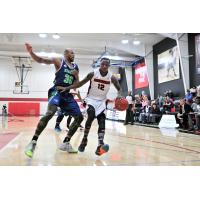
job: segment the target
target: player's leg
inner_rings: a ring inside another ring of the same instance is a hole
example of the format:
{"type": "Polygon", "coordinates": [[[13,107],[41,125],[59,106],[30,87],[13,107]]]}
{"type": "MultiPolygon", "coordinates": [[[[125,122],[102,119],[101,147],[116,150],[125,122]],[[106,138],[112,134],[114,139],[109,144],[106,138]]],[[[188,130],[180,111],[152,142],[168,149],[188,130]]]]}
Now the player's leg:
{"type": "Polygon", "coordinates": [[[47,125],[50,119],[53,117],[57,110],[57,107],[60,101],[60,96],[57,92],[54,87],[50,89],[49,88],[48,95],[49,102],[46,114],[40,120],[38,124],[33,137],[31,141],[28,145],[25,150],[25,154],[30,157],[32,157],[36,146],[37,141],[40,135],[47,125]]]}
{"type": "Polygon", "coordinates": [[[45,116],[42,117],[39,122],[35,131],[35,133],[31,141],[28,145],[25,150],[25,154],[30,157],[32,157],[37,143],[37,141],[40,135],[47,125],[49,120],[53,117],[57,110],[57,106],[55,105],[48,105],[48,108],[46,113],[45,116]]]}
{"type": "Polygon", "coordinates": [[[61,107],[61,108],[65,113],[70,115],[74,117],[74,120],[72,124],[70,125],[69,130],[66,137],[65,137],[63,142],[60,146],[59,149],[63,151],[67,151],[69,153],[77,153],[77,151],[73,149],[70,143],[70,141],[72,137],[75,133],[78,128],[83,120],[83,116],[77,103],[74,99],[72,95],[68,94],[70,95],[65,99],[65,101],[61,107]]]}
{"type": "Polygon", "coordinates": [[[64,114],[62,112],[58,112],[58,116],[56,120],[55,131],[57,132],[61,132],[60,124],[64,117],[64,114]]]}
{"type": "Polygon", "coordinates": [[[87,113],[88,115],[85,125],[84,135],[80,145],[79,146],[78,150],[81,152],[83,152],[84,151],[87,144],[88,139],[87,141],[88,136],[92,123],[95,118],[95,110],[93,106],[89,105],[88,106],[87,113]]]}
{"type": "Polygon", "coordinates": [[[98,133],[98,146],[95,153],[97,154],[95,155],[99,155],[99,156],[107,152],[108,152],[109,148],[109,145],[105,144],[104,144],[105,128],[105,123],[106,117],[103,111],[102,113],[101,113],[97,116],[98,126],[99,124],[98,133]]]}
{"type": "Polygon", "coordinates": [[[69,115],[67,121],[67,128],[69,129],[71,123],[72,117],[73,116],[69,115]]]}

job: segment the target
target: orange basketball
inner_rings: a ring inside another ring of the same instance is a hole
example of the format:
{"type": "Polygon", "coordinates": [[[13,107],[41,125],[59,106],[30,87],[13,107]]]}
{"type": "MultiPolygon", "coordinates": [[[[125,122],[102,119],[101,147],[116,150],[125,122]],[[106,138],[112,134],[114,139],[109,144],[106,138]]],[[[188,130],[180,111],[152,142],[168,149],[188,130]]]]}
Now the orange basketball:
{"type": "Polygon", "coordinates": [[[115,102],[115,109],[121,111],[127,110],[128,108],[128,100],[127,102],[126,98],[119,98],[121,99],[116,99],[115,102]]]}

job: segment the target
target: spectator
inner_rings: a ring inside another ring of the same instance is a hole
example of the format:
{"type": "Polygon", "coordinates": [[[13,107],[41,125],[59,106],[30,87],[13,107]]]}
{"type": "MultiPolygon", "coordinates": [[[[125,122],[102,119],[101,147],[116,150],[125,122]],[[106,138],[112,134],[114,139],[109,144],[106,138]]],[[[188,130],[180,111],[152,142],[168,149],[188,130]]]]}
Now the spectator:
{"type": "Polygon", "coordinates": [[[135,100],[133,107],[133,113],[135,117],[135,121],[139,121],[139,116],[142,111],[142,104],[140,100],[140,97],[139,96],[135,96],[136,99],[135,100]]]}
{"type": "Polygon", "coordinates": [[[158,103],[159,108],[162,108],[164,103],[164,99],[162,95],[158,95],[157,101],[158,103]]]}
{"type": "Polygon", "coordinates": [[[130,92],[129,90],[128,95],[126,98],[128,102],[129,105],[127,110],[126,111],[126,116],[125,120],[124,125],[127,125],[130,121],[132,126],[134,123],[133,108],[133,97],[131,91],[130,92]]]}
{"type": "Polygon", "coordinates": [[[2,116],[7,116],[7,107],[5,103],[2,107],[2,116]]]}
{"type": "Polygon", "coordinates": [[[193,96],[189,89],[187,89],[187,94],[186,92],[185,98],[187,101],[191,101],[193,98],[193,96]]]}
{"type": "Polygon", "coordinates": [[[195,85],[194,88],[193,86],[190,90],[190,93],[194,96],[192,97],[196,97],[197,93],[197,89],[195,85]]]}
{"type": "Polygon", "coordinates": [[[142,107],[144,110],[145,106],[149,105],[149,101],[147,96],[143,96],[142,103],[142,107]]]}
{"type": "Polygon", "coordinates": [[[199,102],[200,98],[198,97],[197,97],[195,102],[191,105],[193,106],[191,106],[194,112],[195,113],[190,112],[192,113],[189,113],[188,118],[189,127],[188,131],[192,131],[196,129],[198,131],[200,131],[200,100],[199,102]],[[194,127],[193,122],[195,119],[195,125],[194,127]]]}
{"type": "Polygon", "coordinates": [[[162,115],[161,116],[161,112],[158,106],[154,103],[153,103],[150,110],[150,116],[149,121],[152,123],[159,123],[160,119],[162,115]]]}
{"type": "Polygon", "coordinates": [[[180,110],[178,114],[177,115],[177,120],[181,128],[187,129],[188,125],[188,115],[190,112],[194,112],[193,111],[190,105],[186,104],[186,103],[185,99],[181,99],[180,102],[180,110]]]}
{"type": "Polygon", "coordinates": [[[164,98],[163,110],[163,114],[164,113],[168,114],[166,113],[171,112],[171,108],[175,107],[174,106],[173,100],[169,98],[171,97],[168,96],[164,98]]]}
{"type": "Polygon", "coordinates": [[[146,101],[146,104],[143,108],[142,113],[140,113],[139,120],[139,122],[146,123],[144,122],[149,122],[150,110],[150,108],[149,101],[146,101]]]}

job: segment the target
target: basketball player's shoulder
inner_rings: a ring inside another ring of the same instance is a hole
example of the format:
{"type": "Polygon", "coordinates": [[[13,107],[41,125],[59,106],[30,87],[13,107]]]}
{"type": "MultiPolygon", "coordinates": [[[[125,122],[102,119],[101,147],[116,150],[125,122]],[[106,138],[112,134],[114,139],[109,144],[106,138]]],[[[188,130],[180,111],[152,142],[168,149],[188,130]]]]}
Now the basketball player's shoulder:
{"type": "Polygon", "coordinates": [[[77,64],[75,63],[73,63],[74,69],[78,71],[79,71],[79,68],[77,64]]]}
{"type": "Polygon", "coordinates": [[[113,76],[113,74],[109,69],[108,74],[109,78],[111,79],[113,76]]]}

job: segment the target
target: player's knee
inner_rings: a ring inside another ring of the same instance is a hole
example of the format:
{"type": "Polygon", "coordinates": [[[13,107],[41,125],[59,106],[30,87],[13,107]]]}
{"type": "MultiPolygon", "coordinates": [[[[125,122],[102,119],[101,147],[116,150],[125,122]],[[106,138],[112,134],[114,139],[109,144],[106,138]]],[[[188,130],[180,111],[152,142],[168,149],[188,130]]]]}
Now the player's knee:
{"type": "Polygon", "coordinates": [[[89,105],[89,108],[87,110],[88,117],[93,118],[95,118],[95,110],[93,106],[89,105]]]}
{"type": "Polygon", "coordinates": [[[86,123],[86,127],[90,128],[93,121],[95,117],[96,116],[92,114],[88,114],[88,117],[86,123]]]}
{"type": "Polygon", "coordinates": [[[103,124],[104,123],[105,124],[106,117],[105,113],[101,113],[101,114],[97,116],[97,119],[99,124],[103,124]]]}
{"type": "Polygon", "coordinates": [[[74,120],[75,120],[75,123],[76,121],[79,125],[83,120],[84,119],[82,114],[80,114],[76,116],[74,120]]]}
{"type": "Polygon", "coordinates": [[[52,111],[47,111],[47,112],[44,117],[46,119],[51,119],[54,115],[55,113],[52,111]]]}

